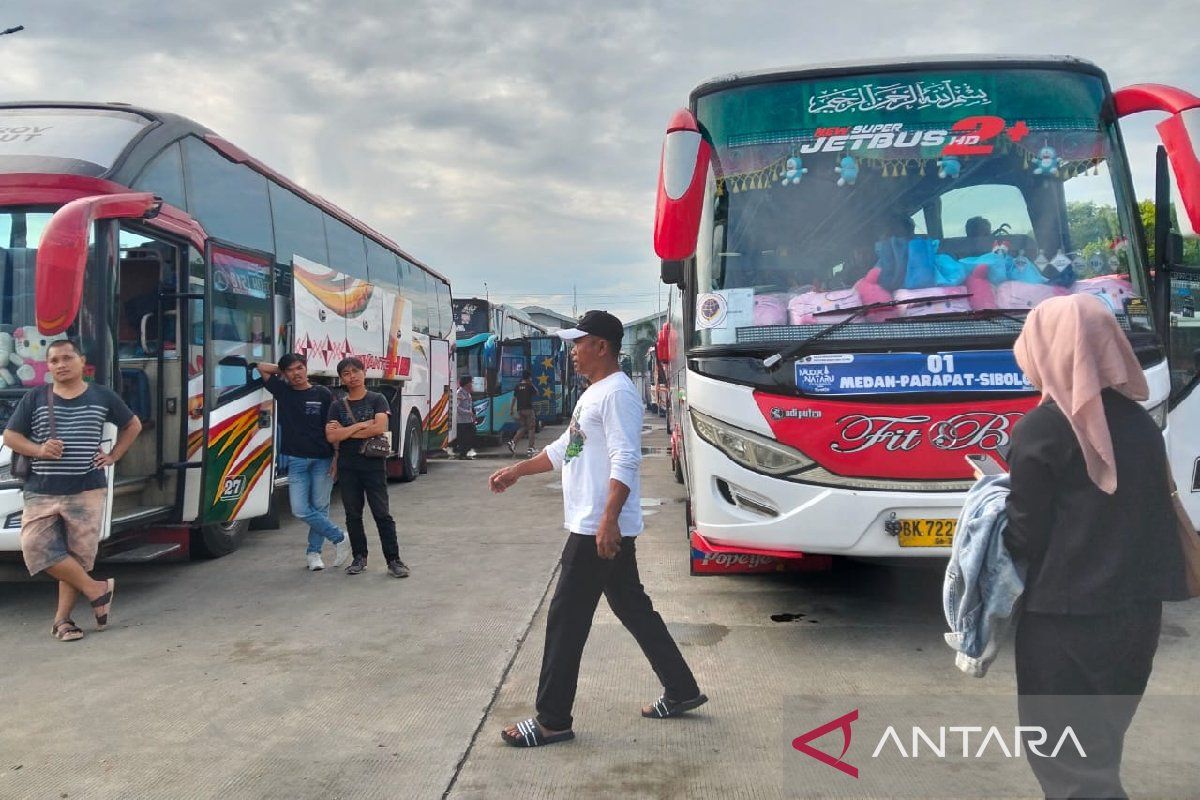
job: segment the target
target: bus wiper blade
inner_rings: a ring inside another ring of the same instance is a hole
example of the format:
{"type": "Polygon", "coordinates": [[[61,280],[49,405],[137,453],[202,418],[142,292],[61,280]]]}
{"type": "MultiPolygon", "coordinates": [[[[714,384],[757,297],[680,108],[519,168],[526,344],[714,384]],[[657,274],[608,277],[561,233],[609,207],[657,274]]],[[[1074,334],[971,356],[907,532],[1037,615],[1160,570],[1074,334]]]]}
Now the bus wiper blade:
{"type": "Polygon", "coordinates": [[[971,292],[937,297],[915,297],[872,303],[846,309],[839,309],[817,312],[812,316],[848,314],[849,316],[820,330],[787,348],[763,360],[763,366],[769,369],[799,354],[813,343],[833,333],[852,322],[863,314],[874,310],[898,307],[902,305],[936,302],[971,297],[971,292]]]}

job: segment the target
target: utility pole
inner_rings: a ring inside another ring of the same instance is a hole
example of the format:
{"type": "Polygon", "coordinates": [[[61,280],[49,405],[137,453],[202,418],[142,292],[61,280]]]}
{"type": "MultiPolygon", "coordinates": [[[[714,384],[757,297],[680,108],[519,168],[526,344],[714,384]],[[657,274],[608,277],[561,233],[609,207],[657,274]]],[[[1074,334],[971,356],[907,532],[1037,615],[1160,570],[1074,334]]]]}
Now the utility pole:
{"type": "Polygon", "coordinates": [[[572,316],[578,320],[577,299],[576,286],[574,283],[572,289],[573,297],[572,316]]]}

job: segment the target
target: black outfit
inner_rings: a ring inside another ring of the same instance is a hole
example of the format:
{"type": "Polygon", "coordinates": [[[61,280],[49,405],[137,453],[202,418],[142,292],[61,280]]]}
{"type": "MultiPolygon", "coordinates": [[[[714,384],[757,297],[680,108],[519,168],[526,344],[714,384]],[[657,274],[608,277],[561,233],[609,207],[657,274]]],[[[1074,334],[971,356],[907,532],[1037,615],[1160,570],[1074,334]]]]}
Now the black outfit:
{"type": "Polygon", "coordinates": [[[521,383],[516,386],[514,390],[514,396],[517,411],[533,410],[533,403],[538,394],[536,388],[531,384],[521,383]]]}
{"type": "MultiPolygon", "coordinates": [[[[53,401],[55,437],[64,443],[62,458],[55,460],[33,459],[32,473],[25,484],[26,492],[67,496],[107,486],[104,469],[95,467],[93,460],[99,450],[105,422],[113,422],[119,430],[129,424],[135,416],[118,394],[106,386],[88,384],[84,392],[77,397],[66,399],[56,394],[53,401]]],[[[52,385],[31,389],[22,397],[5,427],[40,445],[51,438],[47,405],[52,385]]]]}
{"type": "Polygon", "coordinates": [[[454,450],[457,455],[464,456],[473,448],[476,429],[475,423],[466,423],[460,422],[456,424],[456,436],[454,444],[454,450]]]}
{"type": "Polygon", "coordinates": [[[597,552],[595,536],[571,533],[564,546],[558,583],[549,607],[545,646],[536,703],[538,723],[550,730],[565,730],[572,727],[571,709],[575,698],[580,662],[600,596],[604,595],[617,618],[632,633],[665,689],[667,700],[678,702],[694,699],[700,692],[693,675],[659,614],[655,610],[640,581],[636,560],[636,537],[622,537],[618,555],[612,560],[602,559],[597,552]]]}
{"type": "Polygon", "coordinates": [[[1186,599],[1186,587],[1170,494],[1170,483],[1161,431],[1145,409],[1111,389],[1101,395],[1116,460],[1117,488],[1112,496],[1103,492],[1089,479],[1082,451],[1065,415],[1053,402],[1036,407],[1014,427],[1010,456],[1011,482],[1004,542],[1014,560],[1028,567],[1016,639],[1016,666],[1021,724],[1045,726],[1053,743],[1068,723],[1078,735],[1089,758],[1080,761],[1068,747],[1055,760],[1026,753],[1047,797],[1125,797],[1118,775],[1123,739],[1148,680],[1157,646],[1163,600],[1186,599]],[[1125,696],[1101,706],[1102,718],[1096,719],[1097,703],[1073,704],[1060,699],[1063,695],[1125,696]],[[1089,719],[1081,731],[1080,714],[1089,719]]]}
{"type": "MultiPolygon", "coordinates": [[[[390,513],[385,458],[365,458],[361,453],[363,439],[346,439],[339,443],[337,467],[339,489],[346,517],[346,526],[350,539],[354,557],[367,558],[367,544],[362,516],[365,504],[369,506],[377,527],[384,557],[388,563],[399,558],[399,554],[395,522],[390,513]]],[[[347,414],[345,395],[335,398],[330,407],[329,418],[345,426],[373,420],[377,413],[390,413],[387,402],[379,393],[368,391],[364,397],[356,401],[349,401],[351,414],[347,414]]]]}
{"type": "Polygon", "coordinates": [[[325,437],[325,426],[333,399],[332,390],[320,385],[312,385],[306,390],[297,390],[277,375],[272,375],[265,382],[265,387],[276,398],[281,432],[280,450],[282,454],[301,458],[322,459],[332,457],[334,450],[325,437]]]}

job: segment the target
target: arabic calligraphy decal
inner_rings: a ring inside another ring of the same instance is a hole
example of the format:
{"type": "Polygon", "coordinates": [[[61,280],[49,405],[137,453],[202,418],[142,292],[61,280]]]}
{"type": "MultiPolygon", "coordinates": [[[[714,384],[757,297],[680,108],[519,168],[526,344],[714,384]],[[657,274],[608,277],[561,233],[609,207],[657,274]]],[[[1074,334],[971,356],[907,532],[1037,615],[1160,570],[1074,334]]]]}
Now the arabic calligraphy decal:
{"type": "Polygon", "coordinates": [[[814,114],[841,113],[850,111],[865,112],[884,110],[937,108],[942,109],[958,108],[985,105],[991,102],[986,92],[968,84],[947,79],[940,81],[899,82],[883,84],[872,83],[857,87],[819,92],[809,100],[809,112],[814,114]]]}

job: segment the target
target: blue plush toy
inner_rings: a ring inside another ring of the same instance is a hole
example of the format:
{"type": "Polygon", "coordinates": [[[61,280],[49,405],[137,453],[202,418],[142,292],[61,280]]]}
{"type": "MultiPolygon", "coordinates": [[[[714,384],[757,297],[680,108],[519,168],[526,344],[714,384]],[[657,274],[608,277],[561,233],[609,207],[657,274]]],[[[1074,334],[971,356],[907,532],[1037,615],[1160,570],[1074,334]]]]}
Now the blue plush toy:
{"type": "Polygon", "coordinates": [[[952,156],[948,156],[937,160],[938,173],[939,179],[955,179],[959,177],[961,170],[961,162],[956,158],[952,156]]]}
{"type": "Polygon", "coordinates": [[[786,160],[784,177],[781,182],[785,186],[791,184],[795,185],[800,183],[803,175],[809,171],[802,166],[802,159],[796,155],[786,160]]]}
{"type": "Polygon", "coordinates": [[[1057,155],[1055,150],[1051,147],[1045,146],[1039,152],[1035,168],[1032,174],[1043,175],[1052,175],[1057,176],[1059,173],[1059,166],[1061,162],[1057,155]]]}
{"type": "Polygon", "coordinates": [[[840,161],[839,166],[835,166],[835,172],[840,175],[836,185],[840,186],[851,186],[855,185],[859,170],[858,164],[853,157],[846,155],[840,161]]]}

